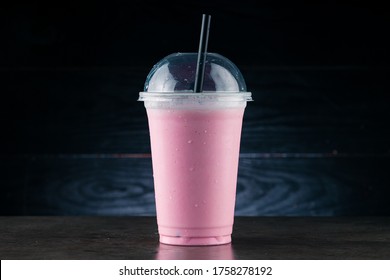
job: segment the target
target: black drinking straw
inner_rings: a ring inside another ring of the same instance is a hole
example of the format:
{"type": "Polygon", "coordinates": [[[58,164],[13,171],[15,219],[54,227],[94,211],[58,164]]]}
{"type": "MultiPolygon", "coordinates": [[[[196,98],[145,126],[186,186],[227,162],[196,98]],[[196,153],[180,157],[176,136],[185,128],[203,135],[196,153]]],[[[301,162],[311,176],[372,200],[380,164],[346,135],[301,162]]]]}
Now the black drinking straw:
{"type": "Polygon", "coordinates": [[[197,64],[195,80],[194,88],[194,92],[198,93],[203,91],[203,85],[205,68],[205,64],[207,53],[208,40],[211,17],[210,15],[203,14],[202,18],[202,22],[198,53],[197,64]]]}

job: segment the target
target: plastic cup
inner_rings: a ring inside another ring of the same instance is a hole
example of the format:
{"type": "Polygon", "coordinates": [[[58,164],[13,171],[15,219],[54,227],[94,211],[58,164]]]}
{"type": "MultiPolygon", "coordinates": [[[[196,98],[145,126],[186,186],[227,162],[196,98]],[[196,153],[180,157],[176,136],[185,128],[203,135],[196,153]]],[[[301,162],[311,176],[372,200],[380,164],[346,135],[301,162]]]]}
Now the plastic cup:
{"type": "Polygon", "coordinates": [[[146,80],[144,91],[140,93],[139,101],[143,101],[147,111],[150,134],[158,228],[161,243],[176,245],[214,245],[230,243],[233,225],[241,131],[244,111],[247,101],[251,101],[251,93],[247,92],[245,82],[238,68],[229,59],[214,53],[207,53],[203,86],[203,92],[197,93],[193,92],[197,59],[197,53],[176,53],[165,57],[153,67],[146,80]]]}

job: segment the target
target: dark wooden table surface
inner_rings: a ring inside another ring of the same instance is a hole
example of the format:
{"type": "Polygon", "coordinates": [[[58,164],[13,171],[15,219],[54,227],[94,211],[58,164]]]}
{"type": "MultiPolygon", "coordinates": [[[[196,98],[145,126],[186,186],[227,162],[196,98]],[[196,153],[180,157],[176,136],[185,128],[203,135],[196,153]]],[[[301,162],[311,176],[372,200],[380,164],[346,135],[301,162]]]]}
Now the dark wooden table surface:
{"type": "Polygon", "coordinates": [[[390,259],[390,217],[236,217],[232,243],[227,245],[203,247],[184,247],[159,244],[156,221],[155,217],[115,217],[81,216],[45,217],[41,216],[29,217],[8,217],[2,216],[0,220],[0,259],[142,259],[326,259],[390,259]]]}

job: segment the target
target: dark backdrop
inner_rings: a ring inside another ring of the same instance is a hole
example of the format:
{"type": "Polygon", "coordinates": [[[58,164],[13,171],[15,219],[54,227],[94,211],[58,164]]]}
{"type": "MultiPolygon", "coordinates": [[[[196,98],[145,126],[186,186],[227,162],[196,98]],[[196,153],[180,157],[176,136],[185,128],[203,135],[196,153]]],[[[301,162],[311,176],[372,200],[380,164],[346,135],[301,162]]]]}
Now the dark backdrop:
{"type": "Polygon", "coordinates": [[[147,120],[143,104],[136,101],[148,72],[157,61],[170,53],[197,51],[201,14],[209,12],[212,16],[209,51],[219,53],[231,59],[242,71],[255,102],[249,103],[244,117],[238,181],[236,215],[390,215],[390,180],[389,41],[389,11],[371,1],[363,4],[342,1],[313,4],[294,1],[168,1],[145,1],[107,1],[96,3],[72,3],[53,1],[49,3],[9,4],[0,8],[0,128],[0,215],[155,215],[153,185],[147,120]]]}

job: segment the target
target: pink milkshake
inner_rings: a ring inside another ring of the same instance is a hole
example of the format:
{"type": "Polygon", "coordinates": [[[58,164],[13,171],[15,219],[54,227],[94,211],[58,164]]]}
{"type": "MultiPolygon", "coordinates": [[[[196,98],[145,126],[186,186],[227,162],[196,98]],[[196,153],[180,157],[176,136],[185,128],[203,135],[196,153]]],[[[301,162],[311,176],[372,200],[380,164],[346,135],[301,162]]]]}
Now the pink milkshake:
{"type": "Polygon", "coordinates": [[[144,101],[148,116],[151,144],[156,205],[160,242],[175,245],[217,245],[231,242],[231,237],[234,215],[241,129],[244,111],[247,101],[251,100],[243,79],[237,68],[228,59],[216,54],[208,54],[204,93],[193,93],[185,87],[191,87],[195,54],[175,54],[165,58],[151,70],[145,85],[145,91],[140,93],[140,100],[144,101]]]}
{"type": "Polygon", "coordinates": [[[234,212],[239,150],[242,121],[244,108],[236,109],[194,110],[147,109],[151,138],[154,176],[156,193],[156,202],[161,243],[170,243],[204,245],[230,242],[234,212]]]}

